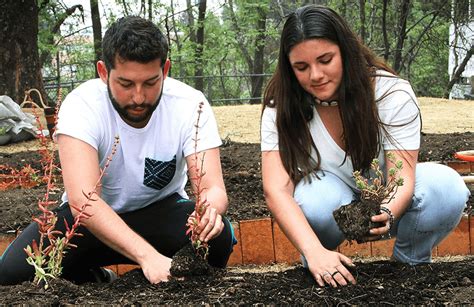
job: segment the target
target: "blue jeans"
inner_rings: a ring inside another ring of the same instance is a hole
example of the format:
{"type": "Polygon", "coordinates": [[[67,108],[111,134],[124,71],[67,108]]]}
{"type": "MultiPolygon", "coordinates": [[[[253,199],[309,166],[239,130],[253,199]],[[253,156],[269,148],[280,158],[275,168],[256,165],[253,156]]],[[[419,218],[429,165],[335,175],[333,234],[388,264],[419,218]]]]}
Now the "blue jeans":
{"type": "MultiPolygon", "coordinates": [[[[460,220],[470,193],[460,175],[455,171],[444,165],[432,163],[419,163],[416,167],[416,174],[415,189],[411,203],[403,215],[397,219],[391,230],[391,235],[396,237],[393,253],[393,257],[398,261],[411,264],[431,262],[431,251],[437,245],[456,227],[460,220]]],[[[312,175],[311,184],[303,180],[295,187],[294,197],[312,228],[325,248],[333,250],[343,242],[344,238],[333,217],[333,211],[343,205],[348,204],[356,197],[356,192],[332,173],[327,172],[323,174],[318,172],[319,180],[312,175]]]]}

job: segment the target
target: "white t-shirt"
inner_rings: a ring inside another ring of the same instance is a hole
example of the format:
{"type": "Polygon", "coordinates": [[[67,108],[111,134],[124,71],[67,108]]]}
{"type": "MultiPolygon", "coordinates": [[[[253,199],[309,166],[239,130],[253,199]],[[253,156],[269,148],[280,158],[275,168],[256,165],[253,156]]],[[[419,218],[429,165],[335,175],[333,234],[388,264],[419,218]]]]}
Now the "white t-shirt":
{"type": "MultiPolygon", "coordinates": [[[[395,141],[392,143],[381,128],[382,148],[378,155],[381,169],[385,168],[384,151],[397,149],[414,150],[419,150],[421,121],[417,102],[416,97],[408,81],[398,78],[387,72],[378,70],[375,84],[375,99],[380,99],[377,104],[380,120],[386,124],[385,128],[395,141]]],[[[352,175],[354,170],[350,157],[341,165],[345,156],[345,151],[336,144],[325,127],[315,107],[314,110],[314,118],[309,122],[310,132],[321,157],[321,170],[333,173],[355,190],[356,188],[352,175]]],[[[266,107],[263,113],[261,127],[261,151],[278,151],[278,134],[276,124],[276,108],[266,107]]],[[[316,153],[313,149],[312,156],[317,162],[316,153]]]]}
{"type": "MultiPolygon", "coordinates": [[[[100,167],[103,168],[112,148],[116,136],[119,136],[119,146],[102,180],[101,197],[118,213],[137,210],[176,192],[187,198],[184,188],[187,181],[187,169],[185,157],[194,153],[195,124],[197,119],[199,102],[204,102],[199,124],[197,152],[212,148],[219,147],[221,143],[214,114],[207,100],[201,92],[181,82],[168,77],[164,82],[162,97],[148,124],[143,128],[134,128],[123,121],[110,102],[106,85],[99,79],[91,80],[80,85],[67,96],[60,108],[56,133],[68,135],[86,142],[98,151],[100,167]]],[[[67,201],[67,194],[63,193],[63,201],[67,201]]]]}

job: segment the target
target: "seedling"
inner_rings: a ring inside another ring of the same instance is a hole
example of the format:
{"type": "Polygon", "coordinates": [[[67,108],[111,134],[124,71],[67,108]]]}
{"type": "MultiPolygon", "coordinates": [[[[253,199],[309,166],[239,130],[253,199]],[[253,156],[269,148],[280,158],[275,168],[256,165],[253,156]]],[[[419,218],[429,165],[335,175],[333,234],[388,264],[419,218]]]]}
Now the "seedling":
{"type": "Polygon", "coordinates": [[[370,229],[376,227],[381,227],[380,223],[375,223],[370,220],[372,216],[380,214],[380,209],[381,205],[388,203],[392,200],[399,186],[403,186],[403,178],[398,176],[403,166],[401,161],[395,161],[395,156],[390,151],[387,155],[387,159],[395,165],[387,171],[387,180],[385,183],[383,171],[380,169],[378,160],[374,159],[371,164],[371,169],[376,176],[367,178],[359,171],[354,171],[353,176],[357,187],[360,191],[360,200],[351,202],[350,204],[343,206],[333,212],[333,215],[341,231],[349,242],[355,240],[359,243],[365,242],[369,234],[370,229]]]}
{"type": "Polygon", "coordinates": [[[194,150],[193,163],[192,167],[195,171],[195,176],[191,182],[195,183],[192,190],[195,200],[195,210],[188,220],[187,225],[188,228],[186,234],[191,234],[190,238],[192,244],[195,249],[196,253],[204,259],[207,259],[209,248],[207,242],[203,242],[199,239],[199,235],[196,230],[209,204],[206,198],[201,197],[204,190],[201,185],[202,179],[206,173],[203,168],[205,155],[202,155],[201,159],[199,159],[197,149],[198,143],[199,127],[200,117],[202,113],[202,108],[204,104],[201,102],[198,108],[198,114],[195,126],[195,135],[193,139],[194,143],[194,150]]]}

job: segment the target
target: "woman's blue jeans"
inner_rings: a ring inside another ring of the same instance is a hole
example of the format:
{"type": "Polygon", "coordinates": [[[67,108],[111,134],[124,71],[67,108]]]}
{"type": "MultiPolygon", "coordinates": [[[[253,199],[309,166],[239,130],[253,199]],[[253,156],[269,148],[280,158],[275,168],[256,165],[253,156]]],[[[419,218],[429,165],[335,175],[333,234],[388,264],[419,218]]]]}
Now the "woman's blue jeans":
{"type": "MultiPolygon", "coordinates": [[[[393,253],[393,258],[404,263],[414,264],[431,262],[431,251],[437,245],[456,227],[460,220],[470,193],[460,175],[455,171],[444,165],[433,163],[419,163],[416,167],[416,174],[415,189],[411,203],[403,215],[397,219],[391,230],[391,235],[396,237],[393,253]]],[[[333,211],[343,205],[348,204],[356,197],[356,193],[346,184],[332,173],[326,172],[318,172],[319,179],[312,175],[311,184],[304,180],[297,184],[294,195],[295,200],[300,206],[305,216],[324,247],[334,251],[343,241],[344,237],[337,225],[333,216],[333,211]]]]}

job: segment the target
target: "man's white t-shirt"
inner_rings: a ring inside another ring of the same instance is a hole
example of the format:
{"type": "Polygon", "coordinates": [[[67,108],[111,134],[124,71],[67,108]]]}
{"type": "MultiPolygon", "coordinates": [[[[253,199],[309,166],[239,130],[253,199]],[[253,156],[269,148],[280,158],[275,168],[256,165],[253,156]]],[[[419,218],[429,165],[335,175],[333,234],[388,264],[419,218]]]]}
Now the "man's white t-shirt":
{"type": "MultiPolygon", "coordinates": [[[[381,128],[382,144],[378,157],[381,168],[385,168],[384,151],[400,149],[409,150],[418,150],[420,145],[420,134],[421,122],[417,100],[411,86],[408,82],[385,71],[379,70],[375,82],[375,97],[378,101],[377,106],[381,122],[387,124],[385,128],[392,138],[392,142],[381,128]]],[[[314,110],[314,118],[308,123],[311,135],[321,157],[321,170],[333,173],[352,188],[356,189],[352,174],[354,170],[349,156],[344,163],[345,151],[336,144],[325,127],[315,107],[314,110]]],[[[261,127],[261,151],[278,151],[278,134],[276,124],[276,108],[266,107],[263,113],[261,127]]],[[[312,157],[317,161],[317,153],[313,150],[312,157]]]]}
{"type": "MultiPolygon", "coordinates": [[[[183,197],[187,197],[184,187],[187,181],[187,169],[185,157],[195,152],[194,142],[199,103],[204,102],[199,122],[197,152],[221,146],[221,142],[213,112],[207,100],[201,92],[179,81],[168,77],[164,81],[162,97],[148,124],[143,128],[134,128],[124,122],[114,108],[109,98],[106,85],[99,78],[84,83],[71,92],[62,103],[59,113],[56,134],[65,134],[86,142],[98,151],[99,165],[103,169],[117,135],[119,139],[119,144],[101,184],[101,198],[118,213],[137,210],[177,192],[183,197]]],[[[63,201],[67,201],[67,194],[63,193],[63,201]]]]}

